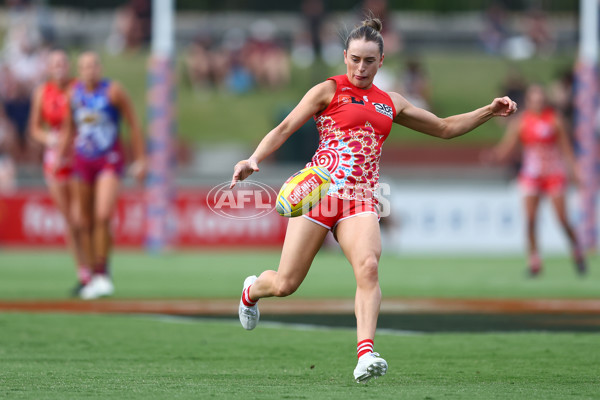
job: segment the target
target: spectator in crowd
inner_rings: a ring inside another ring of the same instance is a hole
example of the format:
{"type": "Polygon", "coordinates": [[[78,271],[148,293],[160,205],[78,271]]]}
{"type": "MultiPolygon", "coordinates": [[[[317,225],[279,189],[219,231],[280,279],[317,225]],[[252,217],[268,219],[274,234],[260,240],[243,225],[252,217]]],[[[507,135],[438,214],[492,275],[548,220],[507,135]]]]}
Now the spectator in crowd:
{"type": "Polygon", "coordinates": [[[553,39],[546,15],[540,7],[533,7],[528,11],[525,23],[527,37],[532,41],[538,54],[547,55],[553,52],[555,47],[554,39],[553,39]]]}
{"type": "Polygon", "coordinates": [[[46,50],[42,47],[39,32],[26,23],[11,26],[6,36],[2,57],[4,62],[0,75],[4,113],[14,128],[16,145],[14,157],[17,162],[32,163],[38,161],[41,154],[39,146],[35,146],[29,139],[27,130],[31,103],[31,95],[34,88],[45,78],[45,70],[46,50]]]}
{"type": "Polygon", "coordinates": [[[14,134],[12,125],[6,116],[3,109],[0,106],[0,194],[12,192],[16,187],[16,174],[14,162],[12,156],[14,153],[14,134]]]}
{"type": "Polygon", "coordinates": [[[251,36],[244,46],[243,57],[252,76],[257,85],[262,88],[278,88],[288,83],[290,76],[290,72],[289,57],[283,46],[276,38],[276,28],[273,23],[265,19],[254,22],[250,29],[251,36]]]}
{"type": "Polygon", "coordinates": [[[106,44],[109,51],[116,54],[126,51],[136,51],[149,44],[151,36],[151,31],[152,9],[150,0],[131,0],[116,10],[112,31],[107,40],[106,44]]]}
{"type": "Polygon", "coordinates": [[[399,92],[402,93],[407,100],[416,106],[427,110],[431,110],[430,86],[428,77],[421,62],[416,59],[411,59],[406,62],[400,85],[399,92]]]}
{"type": "Polygon", "coordinates": [[[268,20],[258,20],[251,27],[249,33],[240,28],[229,29],[218,44],[212,37],[205,35],[198,35],[186,50],[185,63],[185,75],[192,87],[197,89],[212,88],[220,90],[224,89],[234,93],[244,93],[256,87],[272,89],[280,87],[289,82],[290,70],[289,53],[277,36],[276,27],[268,20]]]}
{"type": "Polygon", "coordinates": [[[191,87],[197,90],[202,90],[208,88],[221,88],[224,86],[230,61],[225,51],[219,48],[215,48],[213,40],[207,35],[198,35],[190,44],[186,50],[184,63],[185,67],[185,75],[191,87]]]}
{"type": "Polygon", "coordinates": [[[508,71],[504,79],[500,88],[500,93],[505,94],[519,104],[523,104],[524,100],[525,92],[527,88],[527,84],[525,79],[520,71],[515,66],[511,66],[508,71]]]}
{"type": "Polygon", "coordinates": [[[308,33],[313,55],[318,58],[321,54],[322,50],[322,34],[323,24],[325,20],[325,6],[323,0],[303,0],[301,6],[301,11],[304,19],[306,31],[308,33]]]}
{"type": "Polygon", "coordinates": [[[506,12],[503,3],[498,1],[494,1],[489,5],[485,11],[483,19],[484,21],[484,28],[480,37],[485,50],[489,53],[494,54],[499,53],[508,35],[508,30],[506,26],[506,12]]]}

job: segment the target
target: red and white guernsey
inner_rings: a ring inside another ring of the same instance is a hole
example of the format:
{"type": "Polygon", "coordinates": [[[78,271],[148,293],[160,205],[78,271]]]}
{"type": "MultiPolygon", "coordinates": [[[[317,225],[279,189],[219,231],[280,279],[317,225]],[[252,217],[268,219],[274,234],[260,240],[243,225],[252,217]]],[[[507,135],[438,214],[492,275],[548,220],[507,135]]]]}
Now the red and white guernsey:
{"type": "Polygon", "coordinates": [[[549,108],[538,114],[524,110],[522,117],[520,131],[520,139],[523,149],[523,163],[521,169],[521,175],[531,178],[566,175],[566,171],[565,167],[558,143],[558,134],[555,127],[556,119],[556,114],[553,109],[549,108]]]}
{"type": "Polygon", "coordinates": [[[351,83],[346,74],[328,78],[336,82],[336,92],[329,106],[321,113],[314,116],[320,137],[318,149],[307,167],[317,165],[327,168],[331,174],[332,180],[327,195],[343,199],[377,202],[380,157],[382,144],[389,135],[396,112],[390,95],[373,85],[368,89],[358,88],[351,83]]]}
{"type": "MultiPolygon", "coordinates": [[[[46,173],[51,173],[56,163],[59,162],[58,157],[58,151],[57,146],[60,140],[61,128],[64,120],[69,112],[68,105],[68,88],[62,89],[53,82],[49,81],[42,87],[40,103],[40,113],[41,119],[48,132],[51,137],[51,141],[44,151],[44,164],[46,173]]],[[[66,173],[69,171],[59,171],[54,172],[55,175],[61,175],[62,172],[66,173]]],[[[64,166],[64,168],[70,168],[70,161],[64,166]]]]}

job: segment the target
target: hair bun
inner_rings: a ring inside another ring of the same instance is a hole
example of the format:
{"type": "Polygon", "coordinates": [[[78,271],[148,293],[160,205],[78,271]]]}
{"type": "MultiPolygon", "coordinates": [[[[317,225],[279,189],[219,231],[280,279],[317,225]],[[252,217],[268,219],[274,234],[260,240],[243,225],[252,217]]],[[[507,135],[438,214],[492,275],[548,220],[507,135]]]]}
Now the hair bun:
{"type": "Polygon", "coordinates": [[[362,25],[363,26],[369,27],[373,29],[378,32],[381,32],[382,28],[382,23],[380,19],[371,17],[366,18],[368,19],[363,20],[362,25]]]}

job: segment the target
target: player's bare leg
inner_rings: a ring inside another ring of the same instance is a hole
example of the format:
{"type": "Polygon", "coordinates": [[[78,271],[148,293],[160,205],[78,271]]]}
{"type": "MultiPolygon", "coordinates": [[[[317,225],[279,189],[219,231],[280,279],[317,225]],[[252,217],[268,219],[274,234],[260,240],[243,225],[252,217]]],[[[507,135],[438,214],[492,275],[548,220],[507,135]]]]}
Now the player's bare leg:
{"type": "Polygon", "coordinates": [[[83,264],[91,268],[93,267],[95,258],[94,256],[93,241],[93,221],[94,199],[94,186],[83,181],[76,181],[76,203],[78,219],[78,233],[80,240],[83,264]]]}
{"type": "Polygon", "coordinates": [[[359,360],[353,375],[357,382],[366,383],[371,379],[384,375],[387,371],[387,362],[377,354],[373,352],[373,344],[381,302],[381,293],[378,275],[378,266],[381,253],[381,242],[378,218],[373,214],[365,214],[342,220],[336,230],[336,235],[342,249],[353,268],[357,284],[355,303],[355,311],[357,323],[357,353],[359,360]]]}
{"type": "Polygon", "coordinates": [[[524,200],[526,223],[526,229],[528,244],[528,254],[529,274],[532,276],[536,276],[541,272],[542,266],[541,259],[538,252],[536,228],[537,222],[537,212],[539,207],[540,199],[540,195],[526,195],[524,200]]]}
{"type": "MultiPolygon", "coordinates": [[[[84,262],[83,253],[81,243],[81,236],[79,230],[81,216],[80,214],[81,210],[77,203],[78,199],[76,195],[77,187],[77,180],[72,179],[67,183],[68,189],[68,208],[67,213],[72,231],[73,243],[75,259],[78,265],[84,266],[84,262]]],[[[84,267],[88,267],[90,274],[92,269],[88,266],[84,267]]]]}
{"type": "Polygon", "coordinates": [[[111,244],[110,221],[115,207],[120,183],[117,175],[111,171],[105,171],[99,175],[96,181],[95,186],[93,202],[94,206],[89,215],[93,220],[93,251],[95,256],[94,261],[94,273],[90,283],[83,288],[81,292],[81,297],[85,299],[94,299],[100,297],[113,295],[114,289],[113,285],[108,273],[107,262],[111,244]]]}
{"type": "Polygon", "coordinates": [[[77,207],[75,195],[76,187],[76,182],[72,180],[64,181],[49,180],[48,183],[49,192],[55,204],[65,219],[67,245],[75,260],[76,264],[79,281],[78,285],[75,290],[76,295],[83,285],[87,284],[91,276],[90,266],[85,264],[84,257],[81,247],[81,239],[78,233],[79,229],[79,224],[77,216],[77,207]]]}
{"type": "Polygon", "coordinates": [[[112,171],[104,171],[99,176],[96,183],[94,219],[94,247],[96,256],[94,270],[98,274],[107,274],[107,264],[112,244],[112,236],[110,227],[111,219],[116,207],[120,183],[119,177],[112,171]]]}
{"type": "Polygon", "coordinates": [[[303,217],[296,217],[289,220],[279,266],[277,271],[271,270],[264,271],[258,278],[251,276],[245,280],[239,308],[239,317],[243,327],[248,330],[254,329],[260,316],[256,302],[261,298],[274,296],[281,297],[290,295],[298,288],[306,276],[313,260],[320,248],[328,232],[327,229],[303,217]]]}
{"type": "Polygon", "coordinates": [[[373,339],[375,333],[381,300],[381,293],[378,276],[378,265],[381,252],[381,243],[378,218],[373,214],[365,214],[346,219],[340,222],[336,230],[336,235],[342,249],[353,268],[357,284],[355,303],[355,309],[357,321],[357,340],[373,339]]]}
{"type": "Polygon", "coordinates": [[[274,296],[281,297],[288,296],[295,292],[305,278],[313,260],[320,248],[328,232],[327,229],[303,217],[290,218],[287,228],[285,240],[283,245],[278,271],[268,270],[263,272],[259,277],[250,290],[250,298],[255,299],[274,296]]]}
{"type": "Polygon", "coordinates": [[[581,275],[586,274],[587,268],[583,252],[578,242],[577,236],[568,219],[567,213],[565,196],[561,194],[561,195],[552,196],[551,200],[557,217],[569,241],[571,247],[572,255],[577,272],[581,275]]]}

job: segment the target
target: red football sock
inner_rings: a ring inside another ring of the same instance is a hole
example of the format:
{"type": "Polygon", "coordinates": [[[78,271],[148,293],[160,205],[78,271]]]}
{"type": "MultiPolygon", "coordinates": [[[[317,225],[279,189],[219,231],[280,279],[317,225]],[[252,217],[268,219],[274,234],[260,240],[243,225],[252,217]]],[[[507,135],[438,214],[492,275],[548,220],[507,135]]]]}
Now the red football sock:
{"type": "Polygon", "coordinates": [[[357,355],[359,359],[362,355],[369,353],[372,353],[374,348],[374,343],[372,339],[366,339],[359,342],[358,341],[357,350],[357,355]]]}
{"type": "Polygon", "coordinates": [[[530,268],[534,271],[537,271],[541,269],[541,259],[536,251],[535,253],[531,253],[529,256],[529,264],[530,268]]]}
{"type": "Polygon", "coordinates": [[[250,307],[255,306],[258,300],[255,301],[250,298],[249,293],[250,289],[252,285],[251,285],[244,289],[242,296],[242,301],[245,306],[250,307]]]}
{"type": "Polygon", "coordinates": [[[108,275],[108,264],[106,260],[102,260],[96,264],[96,267],[94,272],[97,274],[104,275],[108,275]]]}
{"type": "Polygon", "coordinates": [[[77,272],[78,278],[81,284],[86,285],[91,280],[92,272],[90,268],[86,266],[79,265],[77,268],[77,272]]]}

